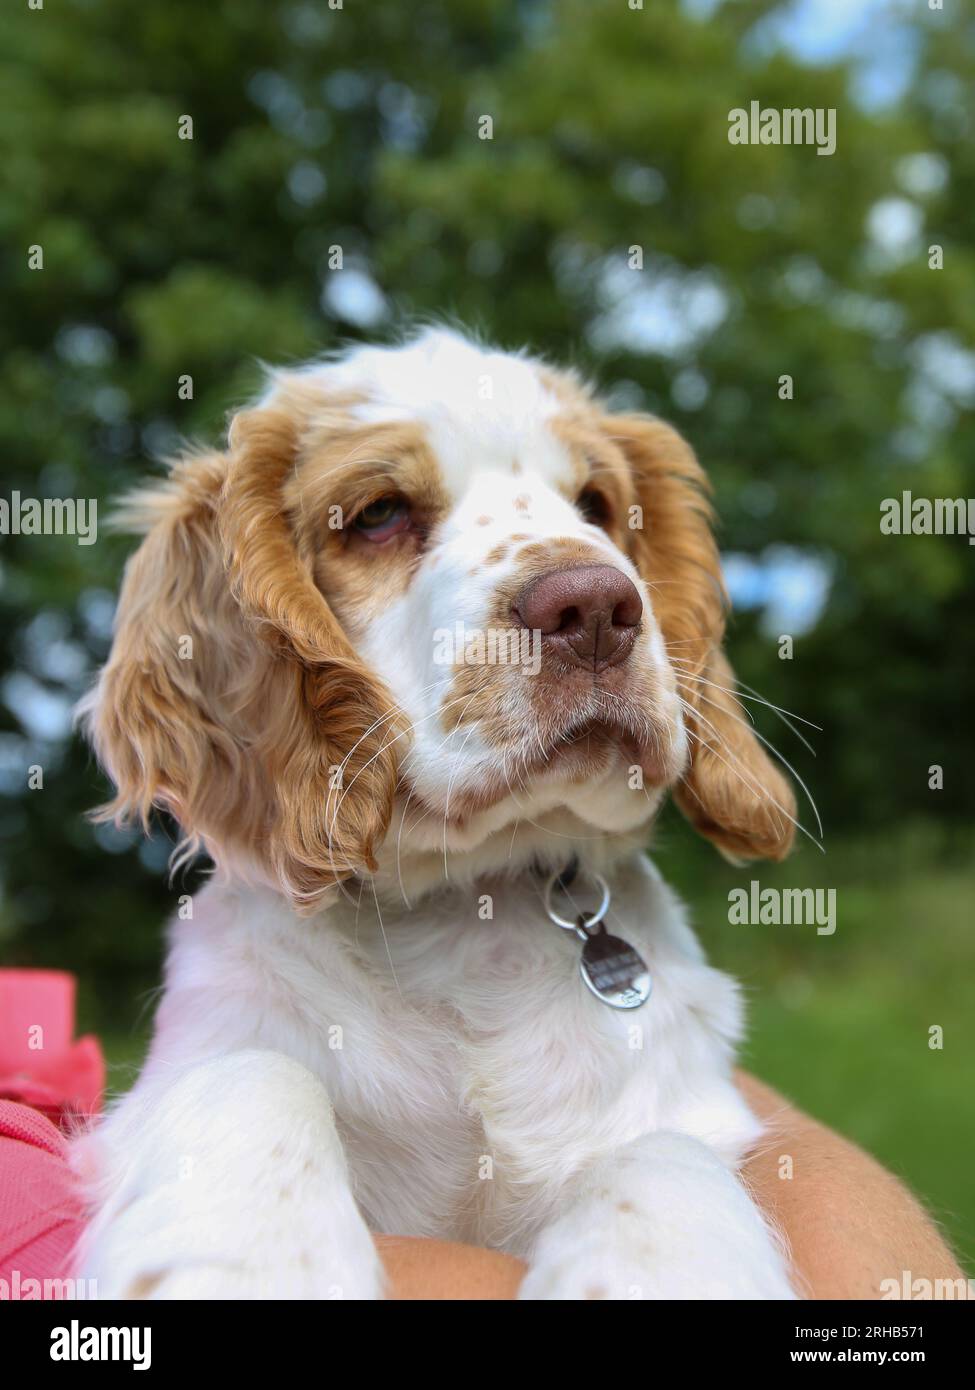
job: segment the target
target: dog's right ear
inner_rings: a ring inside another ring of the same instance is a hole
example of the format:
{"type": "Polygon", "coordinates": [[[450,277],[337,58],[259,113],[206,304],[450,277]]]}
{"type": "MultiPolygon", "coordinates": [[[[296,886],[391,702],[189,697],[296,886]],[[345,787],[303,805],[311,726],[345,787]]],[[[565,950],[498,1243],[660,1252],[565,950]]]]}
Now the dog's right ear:
{"type": "Polygon", "coordinates": [[[295,465],[296,435],[289,415],[269,409],[244,412],[231,425],[228,453],[190,456],[177,463],[165,485],[131,500],[121,516],[147,534],[125,570],[110,658],[81,711],[99,756],[117,786],[117,795],[98,814],[101,819],[147,819],[153,804],[169,810],[182,825],[190,849],[202,842],[217,862],[256,863],[301,905],[314,903],[337,881],[373,863],[391,813],[397,773],[398,729],[392,697],[357,657],[294,546],[282,499],[282,484],[295,465]]]}
{"type": "Polygon", "coordinates": [[[756,737],[736,695],[734,674],[723,652],[726,600],[718,551],[712,532],[712,514],[708,481],[689,445],[672,427],[651,416],[621,415],[607,417],[606,431],[627,460],[642,514],[642,525],[630,533],[632,555],[648,588],[682,700],[691,745],[689,766],[673,790],[676,802],[691,824],[734,862],[757,858],[782,859],[791,849],[796,822],[795,799],[790,785],[756,737]]]}

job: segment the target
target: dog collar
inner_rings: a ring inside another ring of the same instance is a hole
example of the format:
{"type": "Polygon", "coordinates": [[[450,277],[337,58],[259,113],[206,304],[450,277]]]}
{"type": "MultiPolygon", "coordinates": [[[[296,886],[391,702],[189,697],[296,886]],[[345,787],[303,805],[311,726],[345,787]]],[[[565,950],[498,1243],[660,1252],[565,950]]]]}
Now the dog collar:
{"type": "Polygon", "coordinates": [[[582,912],[570,918],[556,910],[554,899],[557,892],[569,901],[573,909],[578,909],[575,892],[580,868],[578,858],[574,856],[566,867],[551,874],[544,889],[544,906],[549,920],[560,929],[573,932],[583,944],[580,962],[580,974],[587,987],[601,1002],[615,1009],[630,1010],[642,1006],[651,994],[652,982],[647,965],[637,951],[624,940],[608,932],[604,920],[611,904],[611,892],[606,879],[596,872],[589,875],[599,894],[598,908],[588,913],[582,912]]]}

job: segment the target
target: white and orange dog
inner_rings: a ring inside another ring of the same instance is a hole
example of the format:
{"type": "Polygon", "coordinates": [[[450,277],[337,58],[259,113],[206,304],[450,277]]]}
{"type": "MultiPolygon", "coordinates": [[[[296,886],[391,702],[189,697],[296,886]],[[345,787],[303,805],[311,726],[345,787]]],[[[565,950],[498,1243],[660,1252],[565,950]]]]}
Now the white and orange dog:
{"type": "Polygon", "coordinates": [[[129,519],[146,534],[125,575],[113,652],[84,708],[92,739],[119,791],[104,815],[142,817],[162,805],[218,866],[208,886],[172,921],[165,987],[150,1056],[137,1083],[75,1151],[97,1205],[78,1271],[97,1278],[101,1297],[383,1297],[383,1273],[369,1232],[438,1236],[509,1250],[529,1262],[523,1298],[792,1298],[787,1259],[736,1172],[760,1130],[731,1081],[742,1012],[735,983],[707,965],[675,899],[640,850],[668,788],[689,820],[731,858],[782,857],[794,831],[793,795],[750,731],[722,650],[725,604],[703,473],[682,438],[654,417],[612,414],[575,378],[524,355],[490,351],[452,332],[428,329],[398,348],[365,348],[270,377],[264,398],[232,419],[226,450],[183,457],[167,481],[131,501],[129,519]]]}

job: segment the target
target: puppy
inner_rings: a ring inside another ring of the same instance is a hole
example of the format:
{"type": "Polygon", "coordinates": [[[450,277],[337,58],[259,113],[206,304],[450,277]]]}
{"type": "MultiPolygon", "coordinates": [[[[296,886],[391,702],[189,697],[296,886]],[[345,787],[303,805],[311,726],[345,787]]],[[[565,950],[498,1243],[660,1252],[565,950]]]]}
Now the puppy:
{"type": "Polygon", "coordinates": [[[731,1082],[743,1015],[736,984],[707,964],[678,903],[642,851],[668,790],[694,826],[734,860],[785,855],[795,826],[793,794],[749,731],[722,648],[725,602],[704,476],[686,442],[655,417],[610,413],[575,375],[435,329],[393,348],[360,347],[301,369],[271,372],[263,398],[233,418],[225,451],[190,454],[125,509],[144,539],[125,570],[112,653],[83,709],[93,742],[118,791],[102,816],[146,822],[154,805],[170,811],[184,831],[182,857],[204,850],[216,867],[205,889],[175,913],[154,1040],[139,1082],[75,1148],[78,1170],[92,1185],[93,1219],[77,1265],[105,1297],[381,1298],[385,1287],[371,1232],[434,1236],[498,1248],[528,1261],[523,1299],[794,1297],[781,1247],[736,1172],[761,1131],[731,1082]]]}

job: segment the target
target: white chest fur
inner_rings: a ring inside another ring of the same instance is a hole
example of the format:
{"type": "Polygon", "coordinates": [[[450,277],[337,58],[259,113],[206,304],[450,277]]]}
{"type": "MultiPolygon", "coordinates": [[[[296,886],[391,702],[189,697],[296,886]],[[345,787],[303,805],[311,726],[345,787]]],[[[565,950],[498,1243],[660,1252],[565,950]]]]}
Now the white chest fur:
{"type": "Polygon", "coordinates": [[[483,893],[457,889],[434,894],[410,908],[378,910],[367,889],[359,904],[344,900],[315,918],[298,919],[275,893],[208,887],[195,901],[194,921],[175,923],[164,999],[146,1075],[238,1048],[255,1046],[283,1052],[307,1065],[325,1084],[347,1152],[355,1194],[373,1229],[469,1240],[520,1251],[549,1217],[565,1183],[589,1163],[643,1133],[670,1128],[701,1138],[734,1163],[755,1128],[729,1081],[732,1050],[742,1027],[735,983],[706,965],[679,905],[648,862],[639,856],[613,873],[609,929],[638,948],[654,976],[653,998],[638,1011],[616,1012],[592,997],[578,974],[579,943],[545,918],[539,883],[530,875],[489,885],[492,916],[485,921],[483,893]]]}

